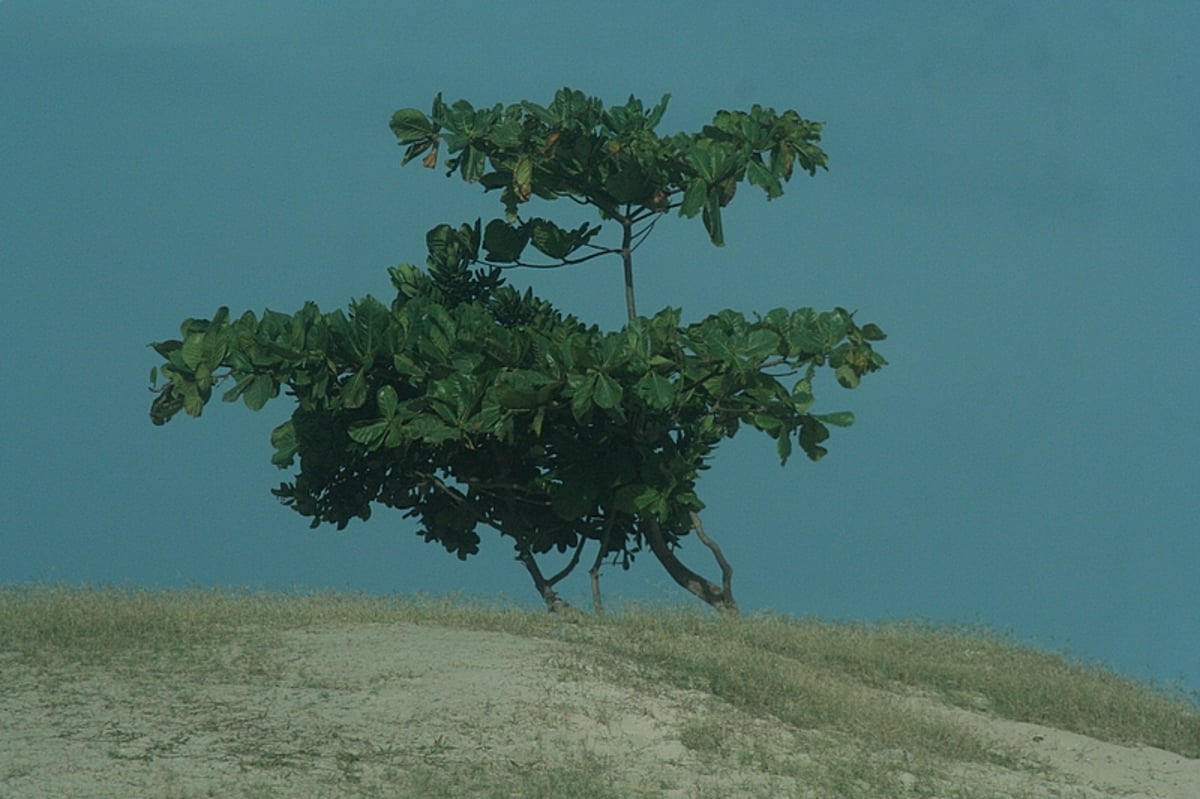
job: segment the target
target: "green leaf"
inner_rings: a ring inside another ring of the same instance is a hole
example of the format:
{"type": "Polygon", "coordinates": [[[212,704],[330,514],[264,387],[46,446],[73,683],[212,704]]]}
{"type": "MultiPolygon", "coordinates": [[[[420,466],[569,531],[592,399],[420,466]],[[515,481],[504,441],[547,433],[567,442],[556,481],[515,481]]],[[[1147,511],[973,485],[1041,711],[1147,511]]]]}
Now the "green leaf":
{"type": "Polygon", "coordinates": [[[181,386],[180,390],[183,409],[187,414],[193,417],[201,417],[206,398],[200,392],[195,384],[186,383],[181,386]]]}
{"type": "MultiPolygon", "coordinates": [[[[419,439],[426,443],[435,445],[450,441],[459,439],[460,435],[456,429],[431,416],[419,416],[406,423],[403,427],[404,439],[419,439]]],[[[403,441],[388,441],[388,446],[397,446],[403,441]]]]}
{"type": "Polygon", "coordinates": [[[557,259],[564,259],[591,237],[595,231],[589,232],[589,226],[585,224],[580,228],[573,231],[566,231],[547,219],[535,218],[529,221],[530,231],[530,239],[535,247],[547,256],[557,259]]]}
{"type": "Polygon", "coordinates": [[[714,189],[709,191],[704,203],[702,218],[705,227],[713,244],[719,247],[724,246],[723,226],[721,216],[721,205],[719,192],[714,189]]]}
{"type": "Polygon", "coordinates": [[[194,371],[204,362],[204,333],[200,333],[189,335],[185,340],[181,348],[182,359],[188,368],[194,371]]]}
{"type": "Polygon", "coordinates": [[[873,323],[868,323],[862,327],[861,332],[863,339],[870,341],[881,341],[886,339],[887,337],[883,330],[873,323]]]}
{"type": "Polygon", "coordinates": [[[814,404],[815,400],[812,390],[811,381],[806,378],[798,381],[794,386],[791,392],[792,400],[792,407],[799,412],[805,412],[814,404]]]}
{"type": "Polygon", "coordinates": [[[829,438],[829,430],[818,421],[810,417],[808,421],[802,426],[799,441],[801,447],[809,458],[815,462],[819,460],[827,454],[827,449],[819,444],[829,438]]]}
{"type": "Polygon", "coordinates": [[[487,191],[491,191],[497,189],[511,189],[513,178],[512,170],[499,170],[484,174],[480,179],[479,184],[487,191]]]}
{"type": "Polygon", "coordinates": [[[172,339],[160,342],[155,342],[150,345],[159,355],[166,359],[170,359],[173,353],[178,352],[182,346],[182,341],[172,339]]]}
{"type": "Polygon", "coordinates": [[[207,401],[208,395],[215,381],[215,378],[210,367],[205,364],[201,363],[197,368],[193,377],[193,381],[192,385],[203,395],[203,399],[207,401]]]}
{"type": "Polygon", "coordinates": [[[654,187],[648,179],[639,164],[631,162],[625,164],[619,169],[608,177],[605,183],[605,188],[617,202],[622,204],[637,203],[647,199],[651,194],[654,187]]]}
{"type": "Polygon", "coordinates": [[[271,459],[272,464],[280,468],[285,468],[291,466],[298,448],[294,423],[290,420],[273,429],[269,440],[275,449],[271,459]]]}
{"type": "Polygon", "coordinates": [[[487,260],[497,263],[510,263],[518,261],[530,237],[529,224],[511,226],[501,219],[493,219],[486,227],[483,239],[483,245],[487,254],[487,260]]]}
{"type": "Polygon", "coordinates": [[[375,449],[382,444],[390,426],[389,420],[380,419],[370,422],[362,422],[351,425],[348,431],[349,437],[355,442],[366,445],[370,449],[375,449]]]}
{"type": "Polygon", "coordinates": [[[362,407],[366,402],[368,390],[367,376],[365,371],[357,371],[346,383],[342,389],[342,407],[353,409],[362,407]]]}
{"type": "Polygon", "coordinates": [[[856,388],[859,384],[860,380],[859,376],[850,364],[844,364],[837,369],[835,373],[837,381],[844,387],[850,389],[856,388]]]}
{"type": "Polygon", "coordinates": [[[661,521],[665,518],[667,510],[667,498],[658,490],[641,482],[623,486],[615,493],[614,504],[617,511],[633,515],[644,513],[651,513],[661,521]]]}
{"type": "Polygon", "coordinates": [[[497,400],[501,406],[509,409],[522,410],[534,409],[544,404],[557,392],[559,385],[557,379],[534,370],[507,370],[498,375],[493,388],[497,400]]]}
{"type": "Polygon", "coordinates": [[[512,191],[521,202],[527,202],[532,195],[533,160],[527,153],[518,158],[512,174],[512,191]]]}
{"type": "Polygon", "coordinates": [[[393,387],[389,385],[385,385],[376,392],[376,399],[379,410],[385,419],[392,419],[396,414],[399,402],[397,393],[393,387]]]}
{"type": "Polygon", "coordinates": [[[697,139],[685,152],[686,159],[698,177],[710,184],[720,179],[719,171],[723,156],[716,143],[709,139],[697,139]]]}
{"type": "Polygon", "coordinates": [[[659,104],[647,115],[645,126],[647,130],[652,129],[658,125],[662,118],[666,110],[671,97],[670,93],[666,93],[662,97],[659,104]]]}
{"type": "Polygon", "coordinates": [[[530,223],[531,241],[536,248],[543,253],[553,258],[563,258],[571,251],[567,239],[567,232],[546,219],[534,218],[530,223]]]}
{"type": "Polygon", "coordinates": [[[270,375],[255,375],[242,396],[243,401],[247,408],[253,411],[260,410],[271,399],[278,395],[278,384],[270,375]]]}
{"type": "Polygon", "coordinates": [[[165,391],[157,395],[152,402],[150,412],[151,423],[160,427],[176,415],[182,408],[182,401],[178,394],[169,386],[165,391]]]}
{"type": "Polygon", "coordinates": [[[742,345],[744,354],[750,361],[760,361],[777,352],[780,344],[780,337],[772,331],[760,328],[750,331],[742,345]]]}
{"type": "Polygon", "coordinates": [[[783,195],[782,185],[777,177],[757,158],[751,158],[747,165],[747,176],[750,183],[762,187],[766,192],[769,200],[783,195]]]}
{"type": "Polygon", "coordinates": [[[680,216],[693,219],[704,207],[708,194],[708,183],[699,177],[688,182],[679,211],[680,216]]]}
{"type": "Polygon", "coordinates": [[[840,427],[849,427],[853,425],[855,420],[854,413],[847,411],[824,414],[813,415],[813,418],[817,419],[824,423],[840,427]]]}
{"type": "MultiPolygon", "coordinates": [[[[478,380],[472,375],[470,369],[460,368],[444,379],[432,382],[428,395],[436,400],[435,410],[449,425],[458,426],[474,412],[482,393],[478,380]]],[[[464,360],[459,358],[460,363],[464,360]]]]}
{"type": "Polygon", "coordinates": [[[668,510],[667,496],[663,492],[647,485],[634,500],[634,504],[640,513],[650,513],[660,521],[665,520],[668,510]]]}
{"type": "Polygon", "coordinates": [[[595,376],[595,386],[593,396],[593,400],[598,407],[607,410],[617,407],[621,402],[623,395],[623,390],[620,384],[610,376],[601,373],[595,376]]]}
{"type": "Polygon", "coordinates": [[[385,335],[390,323],[390,313],[387,307],[371,296],[368,295],[350,304],[351,319],[343,328],[346,340],[363,370],[369,369],[385,344],[385,335]]]}
{"type": "Polygon", "coordinates": [[[484,175],[486,164],[486,153],[481,149],[472,145],[468,145],[460,157],[460,172],[465,182],[472,183],[476,182],[484,175]]]}
{"type": "Polygon", "coordinates": [[[393,115],[390,122],[390,128],[401,144],[407,144],[434,136],[438,130],[424,113],[416,109],[408,108],[396,111],[393,115]]]}
{"type": "Polygon", "coordinates": [[[504,438],[502,428],[506,425],[511,425],[511,413],[506,409],[502,408],[492,395],[484,397],[480,410],[463,425],[464,430],[469,433],[486,433],[496,435],[500,438],[504,438]]]}
{"type": "Polygon", "coordinates": [[[776,439],[777,445],[777,452],[779,456],[781,465],[785,465],[793,450],[790,435],[781,435],[776,439]]]}
{"type": "Polygon", "coordinates": [[[753,415],[752,422],[755,427],[767,433],[773,437],[778,437],[785,429],[785,423],[778,418],[772,415],[765,413],[758,413],[753,415]]]}
{"type": "Polygon", "coordinates": [[[780,331],[786,331],[790,325],[790,314],[786,308],[780,307],[770,309],[762,320],[762,321],[773,330],[780,331]]]}
{"type": "Polygon", "coordinates": [[[818,315],[816,321],[816,326],[826,345],[831,347],[847,335],[850,324],[849,314],[840,310],[825,312],[818,315]]]}
{"type": "Polygon", "coordinates": [[[418,382],[424,378],[426,370],[416,362],[412,356],[404,353],[397,353],[393,358],[393,364],[394,368],[399,375],[412,378],[418,382]]]}
{"type": "Polygon", "coordinates": [[[577,422],[583,423],[590,413],[593,403],[593,396],[596,386],[596,374],[591,374],[584,376],[571,375],[569,383],[573,391],[571,401],[571,408],[573,416],[577,422]]]}
{"type": "Polygon", "coordinates": [[[648,372],[633,385],[634,394],[650,407],[657,410],[663,410],[671,407],[675,399],[675,387],[673,383],[664,377],[653,372],[648,372]]]}

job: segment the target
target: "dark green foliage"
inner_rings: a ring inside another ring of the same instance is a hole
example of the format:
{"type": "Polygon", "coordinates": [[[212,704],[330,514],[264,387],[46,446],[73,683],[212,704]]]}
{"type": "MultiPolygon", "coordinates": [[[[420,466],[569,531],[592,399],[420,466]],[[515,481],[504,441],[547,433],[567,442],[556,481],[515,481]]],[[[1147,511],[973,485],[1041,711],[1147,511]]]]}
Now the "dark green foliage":
{"type": "Polygon", "coordinates": [[[391,271],[399,295],[389,308],[368,296],[344,312],[321,314],[312,304],[290,317],[270,312],[231,319],[224,308],[211,321],[187,320],[183,338],[154,345],[168,362],[159,368],[167,382],[152,405],[152,420],[161,425],[181,409],[197,417],[217,381],[233,381],[223,398],[257,408],[285,387],[298,403],[293,418],[274,431],[275,463],[284,468],[300,457],[300,475],[275,493],[312,520],[344,526],[353,517],[368,519],[372,502],[407,510],[423,519],[427,535],[463,557],[475,551],[479,521],[528,541],[532,552],[574,548],[580,536],[599,540],[606,509],[619,514],[613,545],[624,551],[637,548],[636,516],[650,512],[676,537],[690,528],[685,511],[702,507],[693,490],[697,472],[720,439],[748,424],[777,439],[781,460],[787,460],[794,439],[814,461],[823,455],[828,424],[848,424],[848,414],[812,415],[811,381],[816,367],[825,364],[858,377],[883,363],[847,311],[775,310],[752,321],[730,310],[681,327],[679,310],[667,309],[611,333],[587,326],[527,293],[523,296],[490,275],[467,271],[466,264],[438,280],[407,265],[391,271]]]}
{"type": "Polygon", "coordinates": [[[796,162],[810,174],[825,161],[813,142],[820,127],[789,112],[720,113],[700,136],[660,138],[652,133],[667,101],[646,113],[638,101],[610,109],[565,89],[547,109],[530,103],[484,111],[435,100],[432,118],[410,109],[397,112],[391,123],[410,160],[422,154],[431,166],[443,141],[452,155],[446,166],[501,193],[510,219],[431,229],[426,271],[406,264],[389,270],[397,297],[388,305],[366,296],[342,312],[323,313],[310,303],[292,316],[269,311],[232,318],[224,307],[210,320],[186,320],[179,338],[152,345],[165,360],[150,417],[161,425],[180,412],[199,417],[216,384],[231,383],[223,398],[257,410],[283,389],[297,401],[294,413],[272,433],[275,465],[300,469],[273,493],[315,525],[369,518],[373,504],[397,509],[419,521],[423,535],[464,559],[478,551],[481,524],[509,537],[548,604],[558,603],[551,586],[577,563],[581,547],[589,540],[625,567],[647,545],[678,582],[711,603],[732,607],[727,566],[699,526],[696,481],[717,444],[748,424],[774,439],[782,463],[797,445],[813,461],[823,456],[830,425],[850,425],[850,413],[813,414],[813,379],[818,367],[828,366],[848,389],[885,363],[870,344],[885,337],[876,325],[858,326],[850,312],[776,309],[751,319],[729,309],[684,326],[680,310],[667,308],[650,317],[633,316],[620,331],[603,331],[507,285],[493,263],[518,263],[526,244],[560,261],[587,245],[600,228],[562,229],[543,219],[519,220],[515,209],[532,195],[579,197],[625,227],[625,259],[633,221],[677,207],[685,215],[702,214],[711,239],[720,244],[720,211],[744,177],[776,197],[796,162]],[[726,578],[724,589],[698,590],[687,583],[701,580],[669,554],[692,529],[715,551],[726,578]],[[541,575],[534,557],[552,551],[576,553],[567,571],[548,580],[541,575]]]}

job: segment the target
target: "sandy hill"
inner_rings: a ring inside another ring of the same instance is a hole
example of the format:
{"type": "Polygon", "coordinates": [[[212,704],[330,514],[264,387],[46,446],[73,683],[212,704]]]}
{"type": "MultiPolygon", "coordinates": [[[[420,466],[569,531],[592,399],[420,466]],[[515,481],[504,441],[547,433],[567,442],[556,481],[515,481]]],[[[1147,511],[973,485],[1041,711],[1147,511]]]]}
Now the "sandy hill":
{"type": "MultiPolygon", "coordinates": [[[[185,644],[124,648],[102,636],[103,646],[75,628],[78,646],[56,655],[21,642],[19,634],[0,639],[0,797],[465,797],[1031,797],[1200,797],[1200,760],[1186,753],[1006,718],[987,691],[963,685],[949,692],[893,681],[840,679],[832,648],[824,666],[800,663],[772,633],[747,649],[727,652],[696,627],[667,634],[641,623],[611,629],[589,620],[535,620],[528,631],[507,632],[449,619],[410,618],[229,625],[224,633],[192,640],[187,623],[173,628],[185,644]],[[602,644],[604,635],[619,635],[635,648],[623,652],[602,644]],[[740,660],[724,671],[718,660],[740,660]]],[[[956,638],[962,662],[988,658],[989,643],[956,638]]],[[[1200,741],[1200,720],[1180,709],[1173,723],[1200,741]]]]}

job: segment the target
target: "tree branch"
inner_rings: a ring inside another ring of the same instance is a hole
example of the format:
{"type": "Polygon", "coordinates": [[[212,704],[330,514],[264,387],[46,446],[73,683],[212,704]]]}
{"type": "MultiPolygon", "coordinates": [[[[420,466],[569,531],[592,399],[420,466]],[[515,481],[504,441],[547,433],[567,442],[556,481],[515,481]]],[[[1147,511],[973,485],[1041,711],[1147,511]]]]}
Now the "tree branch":
{"type": "Polygon", "coordinates": [[[580,540],[570,561],[562,570],[546,581],[551,586],[555,585],[569,574],[577,565],[580,559],[582,550],[587,539],[583,536],[580,536],[580,540]]]}
{"type": "Polygon", "coordinates": [[[551,269],[577,265],[605,255],[621,253],[619,249],[597,247],[598,251],[580,258],[567,258],[561,259],[561,263],[553,264],[541,264],[525,262],[519,260],[509,263],[498,263],[490,261],[485,258],[476,260],[476,263],[481,263],[491,267],[502,269],[518,268],[551,269]]]}
{"type": "Polygon", "coordinates": [[[732,603],[733,599],[731,587],[733,569],[723,555],[722,551],[713,539],[708,536],[704,530],[699,517],[695,511],[688,511],[695,531],[702,543],[710,549],[722,572],[723,593],[732,603]]]}

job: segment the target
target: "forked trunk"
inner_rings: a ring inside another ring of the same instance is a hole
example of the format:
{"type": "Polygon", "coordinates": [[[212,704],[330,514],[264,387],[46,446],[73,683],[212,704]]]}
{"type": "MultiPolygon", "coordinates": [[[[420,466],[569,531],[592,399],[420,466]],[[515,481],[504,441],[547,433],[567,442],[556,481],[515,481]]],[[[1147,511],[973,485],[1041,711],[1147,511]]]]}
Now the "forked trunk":
{"type": "Polygon", "coordinates": [[[532,553],[527,550],[518,549],[517,559],[525,565],[533,580],[536,589],[546,604],[548,612],[555,613],[562,611],[576,611],[574,607],[564,600],[553,590],[553,586],[569,574],[577,566],[586,539],[581,537],[570,561],[560,572],[549,578],[543,575],[532,553]]]}

